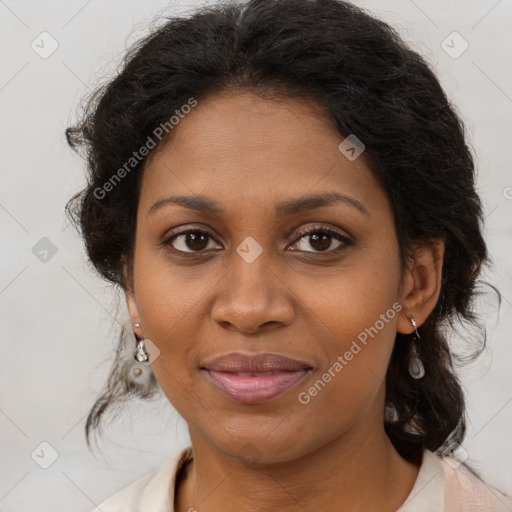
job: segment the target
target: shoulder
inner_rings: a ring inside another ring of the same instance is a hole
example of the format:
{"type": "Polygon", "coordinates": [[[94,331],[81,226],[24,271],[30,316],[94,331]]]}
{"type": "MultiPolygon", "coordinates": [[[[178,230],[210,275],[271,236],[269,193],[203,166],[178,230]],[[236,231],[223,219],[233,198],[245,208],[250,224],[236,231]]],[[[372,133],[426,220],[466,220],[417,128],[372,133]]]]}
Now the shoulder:
{"type": "Polygon", "coordinates": [[[177,471],[185,461],[190,459],[192,455],[192,450],[190,446],[176,453],[163,464],[148,474],[138,479],[119,491],[96,507],[93,512],[140,512],[140,510],[152,510],[152,512],[167,512],[173,510],[174,492],[177,471]]]}
{"type": "Polygon", "coordinates": [[[443,457],[424,448],[417,479],[407,499],[397,512],[512,512],[512,497],[506,495],[488,483],[483,481],[471,472],[472,470],[452,457],[443,457]]]}
{"type": "Polygon", "coordinates": [[[512,497],[503,493],[499,490],[479,478],[471,472],[468,468],[451,457],[443,458],[437,456],[439,459],[444,472],[446,481],[445,496],[445,512],[471,512],[475,511],[498,512],[512,512],[512,497]]]}

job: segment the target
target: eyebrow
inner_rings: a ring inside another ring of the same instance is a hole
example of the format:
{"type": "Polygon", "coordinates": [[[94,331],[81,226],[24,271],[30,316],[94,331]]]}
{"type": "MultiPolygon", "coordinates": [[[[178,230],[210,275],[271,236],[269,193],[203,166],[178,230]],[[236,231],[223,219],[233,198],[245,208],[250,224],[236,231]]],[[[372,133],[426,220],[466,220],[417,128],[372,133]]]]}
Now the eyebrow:
{"type": "MultiPolygon", "coordinates": [[[[275,207],[276,217],[280,218],[288,215],[292,215],[303,211],[307,211],[339,203],[350,205],[358,210],[365,215],[369,215],[368,211],[358,200],[346,195],[333,192],[328,193],[312,194],[280,203],[275,207]]],[[[177,204],[190,209],[218,216],[225,214],[225,209],[221,204],[205,196],[197,195],[190,196],[182,195],[177,196],[168,196],[160,199],[153,204],[148,211],[147,216],[151,215],[164,206],[171,204],[177,204]]]]}

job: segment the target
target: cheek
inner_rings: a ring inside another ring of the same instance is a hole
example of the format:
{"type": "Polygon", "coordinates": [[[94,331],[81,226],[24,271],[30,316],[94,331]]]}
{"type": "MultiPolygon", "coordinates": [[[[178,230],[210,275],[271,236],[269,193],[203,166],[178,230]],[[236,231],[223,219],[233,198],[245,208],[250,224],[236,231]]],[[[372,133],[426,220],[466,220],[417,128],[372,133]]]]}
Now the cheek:
{"type": "Polygon", "coordinates": [[[173,389],[179,389],[179,384],[188,380],[188,364],[190,349],[194,335],[194,329],[198,328],[193,319],[205,288],[195,286],[187,277],[185,268],[173,268],[167,260],[152,247],[137,246],[134,267],[134,280],[137,304],[144,336],[155,344],[161,352],[152,366],[156,377],[165,394],[169,396],[173,389]]]}
{"type": "Polygon", "coordinates": [[[304,290],[298,293],[306,298],[303,310],[311,312],[305,323],[318,326],[318,330],[309,332],[315,336],[319,351],[324,354],[322,367],[317,371],[314,379],[298,391],[303,393],[298,399],[299,403],[308,404],[319,412],[324,408],[334,406],[347,409],[357,416],[357,409],[365,409],[382,386],[395,340],[398,315],[402,308],[397,291],[400,277],[400,269],[397,255],[382,252],[382,258],[373,254],[371,258],[360,257],[356,263],[322,281],[323,287],[313,287],[311,283],[303,282],[304,290]]]}
{"type": "MultiPolygon", "coordinates": [[[[325,336],[317,339],[321,339],[319,348],[324,354],[322,367],[318,369],[309,381],[297,391],[296,399],[303,414],[313,418],[331,415],[336,411],[340,414],[331,426],[333,434],[358,422],[368,413],[370,407],[376,412],[381,407],[376,400],[383,388],[386,373],[396,334],[396,322],[401,306],[396,300],[396,295],[390,292],[394,287],[386,288],[383,283],[373,280],[359,281],[354,272],[349,276],[342,278],[331,284],[338,292],[330,291],[330,295],[337,299],[331,301],[323,300],[321,306],[315,308],[316,315],[321,319],[325,336]]],[[[317,295],[317,302],[321,301],[321,295],[317,295]]]]}
{"type": "MultiPolygon", "coordinates": [[[[205,263],[196,265],[171,262],[161,250],[157,251],[148,244],[137,245],[134,269],[134,275],[137,303],[144,334],[161,350],[159,356],[152,365],[154,373],[164,394],[182,416],[189,418],[194,415],[194,404],[202,403],[201,390],[197,388],[199,372],[198,365],[208,352],[212,352],[211,344],[213,337],[211,317],[212,297],[214,300],[216,290],[223,285],[222,280],[226,273],[226,268],[205,263]]],[[[220,327],[214,334],[219,338],[220,327]]]]}
{"type": "MultiPolygon", "coordinates": [[[[401,308],[398,295],[400,275],[399,256],[393,251],[362,251],[354,258],[335,269],[331,269],[327,272],[323,269],[302,276],[293,284],[294,295],[300,298],[303,314],[308,316],[308,321],[312,327],[315,323],[324,329],[326,337],[332,339],[331,347],[342,349],[361,333],[378,323],[377,327],[384,338],[394,339],[397,310],[401,308]]],[[[293,276],[287,278],[293,282],[293,276]]],[[[310,329],[312,336],[314,331],[310,329]]]]}
{"type": "Polygon", "coordinates": [[[147,337],[153,337],[155,342],[166,343],[174,338],[173,333],[181,328],[188,315],[200,302],[202,297],[205,293],[205,286],[196,286],[194,273],[199,276],[199,267],[173,264],[165,253],[165,249],[152,246],[146,239],[137,242],[134,266],[134,276],[138,307],[142,322],[145,328],[144,333],[147,337]]]}
{"type": "Polygon", "coordinates": [[[322,367],[318,368],[314,376],[298,391],[297,402],[306,406],[310,414],[315,409],[320,415],[327,407],[345,411],[349,417],[356,418],[372,403],[379,390],[383,385],[396,334],[396,322],[397,314],[401,307],[398,302],[393,303],[381,297],[377,300],[359,302],[354,296],[352,301],[346,303],[344,308],[334,307],[329,311],[325,309],[322,316],[323,323],[329,325],[321,342],[321,350],[324,354],[322,367]]]}

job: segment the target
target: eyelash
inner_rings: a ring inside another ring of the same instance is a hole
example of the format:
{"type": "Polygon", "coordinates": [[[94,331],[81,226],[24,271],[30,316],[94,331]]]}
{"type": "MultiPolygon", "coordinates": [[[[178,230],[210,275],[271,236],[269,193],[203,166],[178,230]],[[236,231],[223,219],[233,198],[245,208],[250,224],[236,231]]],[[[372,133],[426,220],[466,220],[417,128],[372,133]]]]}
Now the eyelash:
{"type": "MultiPolygon", "coordinates": [[[[296,233],[300,236],[293,241],[291,245],[294,245],[306,236],[314,234],[326,234],[332,236],[342,244],[334,249],[323,251],[297,251],[312,254],[331,254],[339,252],[345,247],[353,245],[353,241],[346,235],[328,226],[316,226],[312,228],[299,228],[296,233]]],[[[181,251],[170,247],[171,243],[178,237],[192,233],[205,235],[214,240],[216,239],[208,232],[198,229],[189,229],[174,233],[173,233],[164,240],[161,245],[171,252],[176,254],[185,255],[186,257],[201,254],[207,254],[207,251],[181,251]]]]}

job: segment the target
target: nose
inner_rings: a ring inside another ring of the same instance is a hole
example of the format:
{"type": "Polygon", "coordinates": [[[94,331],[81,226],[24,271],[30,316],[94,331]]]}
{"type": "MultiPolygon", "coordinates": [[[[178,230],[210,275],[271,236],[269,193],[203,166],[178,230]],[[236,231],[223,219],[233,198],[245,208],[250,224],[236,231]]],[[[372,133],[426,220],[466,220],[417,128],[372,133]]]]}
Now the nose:
{"type": "Polygon", "coordinates": [[[235,253],[229,264],[231,268],[220,282],[218,292],[212,310],[212,319],[223,328],[248,334],[253,334],[263,330],[272,329],[290,325],[293,320],[294,312],[292,291],[277,268],[272,268],[270,258],[263,253],[254,261],[249,263],[235,253]]]}

